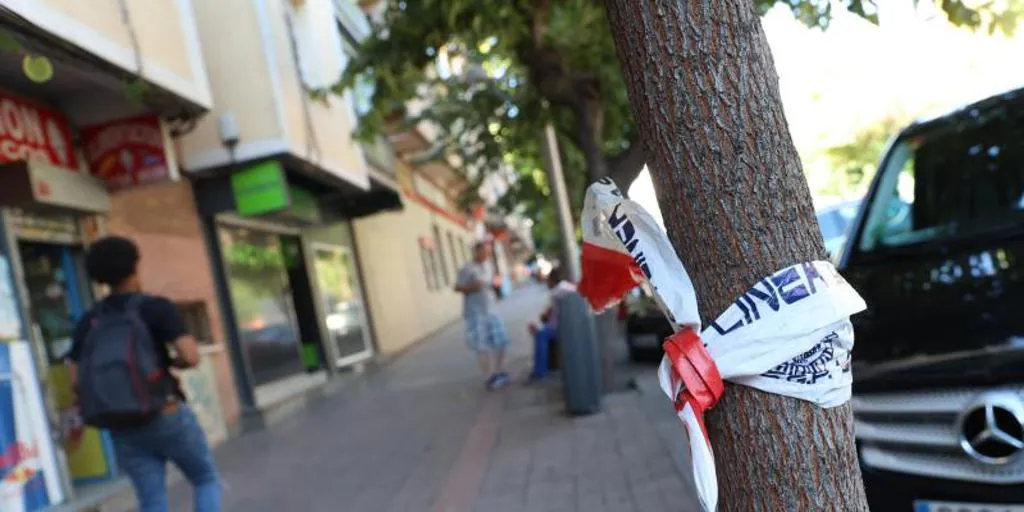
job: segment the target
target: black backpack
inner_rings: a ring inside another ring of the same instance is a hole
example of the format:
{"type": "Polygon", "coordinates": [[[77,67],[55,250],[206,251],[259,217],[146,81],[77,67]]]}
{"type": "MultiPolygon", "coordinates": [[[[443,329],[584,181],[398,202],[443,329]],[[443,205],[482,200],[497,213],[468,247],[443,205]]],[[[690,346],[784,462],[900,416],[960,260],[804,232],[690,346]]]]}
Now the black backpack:
{"type": "Polygon", "coordinates": [[[170,376],[162,365],[149,329],[140,314],[140,306],[145,296],[132,294],[123,310],[102,303],[98,305],[83,344],[78,364],[77,390],[82,418],[86,424],[100,428],[112,428],[141,426],[157,418],[171,394],[170,376]]]}

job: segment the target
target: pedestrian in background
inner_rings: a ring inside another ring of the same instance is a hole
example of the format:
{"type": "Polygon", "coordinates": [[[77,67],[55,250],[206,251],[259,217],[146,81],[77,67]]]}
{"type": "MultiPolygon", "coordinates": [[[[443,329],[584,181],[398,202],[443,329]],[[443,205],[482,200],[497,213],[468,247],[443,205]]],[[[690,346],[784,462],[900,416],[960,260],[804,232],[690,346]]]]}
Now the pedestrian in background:
{"type": "Polygon", "coordinates": [[[69,364],[83,418],[88,425],[109,430],[121,468],[128,476],[134,488],[141,512],[168,512],[169,506],[166,484],[166,467],[168,462],[175,464],[193,486],[195,512],[216,512],[220,510],[221,485],[206,437],[171,368],[192,368],[200,363],[198,343],[186,330],[185,324],[175,304],[168,299],[142,293],[138,272],[139,250],[130,239],[107,236],[91,245],[86,256],[86,267],[91,279],[110,287],[110,294],[83,316],[74,332],[69,364]]]}
{"type": "Polygon", "coordinates": [[[541,315],[539,324],[531,323],[528,327],[534,341],[534,366],[530,377],[535,380],[540,380],[546,377],[549,365],[549,355],[552,345],[556,343],[557,321],[557,303],[560,297],[568,293],[576,292],[576,285],[566,279],[563,269],[559,266],[551,269],[548,274],[546,280],[550,296],[549,305],[541,315]]]}
{"type": "Polygon", "coordinates": [[[459,272],[456,281],[455,290],[463,295],[463,313],[466,329],[466,340],[469,347],[476,355],[481,369],[486,378],[487,389],[498,389],[510,383],[510,378],[503,365],[505,353],[509,340],[503,321],[496,311],[496,300],[494,288],[495,279],[489,265],[491,249],[486,242],[477,242],[473,248],[473,260],[465,265],[459,272]]]}

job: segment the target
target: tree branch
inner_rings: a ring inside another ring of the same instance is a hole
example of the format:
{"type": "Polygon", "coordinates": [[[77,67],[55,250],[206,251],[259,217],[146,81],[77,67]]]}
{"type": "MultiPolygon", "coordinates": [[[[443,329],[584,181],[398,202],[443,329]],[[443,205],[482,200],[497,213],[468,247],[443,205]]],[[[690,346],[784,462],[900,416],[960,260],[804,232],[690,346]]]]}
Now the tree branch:
{"type": "Polygon", "coordinates": [[[530,82],[550,103],[573,107],[577,107],[581,99],[600,97],[600,84],[598,79],[585,73],[578,73],[571,69],[564,56],[559,50],[549,45],[547,39],[552,4],[552,0],[539,0],[527,6],[522,2],[516,3],[516,8],[529,24],[531,37],[524,39],[516,50],[520,60],[526,67],[530,75],[530,82]]]}
{"type": "Polygon", "coordinates": [[[645,166],[647,158],[638,134],[633,135],[629,148],[613,156],[608,159],[608,176],[613,179],[620,189],[625,192],[640,173],[645,166]]]}
{"type": "Polygon", "coordinates": [[[539,0],[534,5],[533,15],[531,21],[531,33],[534,46],[540,48],[546,46],[547,33],[552,4],[551,0],[539,0]]]}
{"type": "Polygon", "coordinates": [[[587,167],[587,173],[589,181],[594,182],[608,175],[608,162],[603,152],[604,132],[604,101],[589,101],[581,99],[574,110],[577,125],[578,139],[587,167]]]}

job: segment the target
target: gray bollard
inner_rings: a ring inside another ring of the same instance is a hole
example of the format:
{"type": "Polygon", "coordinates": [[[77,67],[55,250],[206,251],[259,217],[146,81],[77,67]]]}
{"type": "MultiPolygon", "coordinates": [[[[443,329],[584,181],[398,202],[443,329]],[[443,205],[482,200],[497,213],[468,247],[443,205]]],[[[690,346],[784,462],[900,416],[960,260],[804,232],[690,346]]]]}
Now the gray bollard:
{"type": "Polygon", "coordinates": [[[560,365],[567,412],[571,415],[588,415],[600,411],[603,391],[602,367],[598,337],[593,316],[585,300],[578,293],[567,293],[558,299],[557,305],[558,323],[557,338],[560,349],[560,365]]]}

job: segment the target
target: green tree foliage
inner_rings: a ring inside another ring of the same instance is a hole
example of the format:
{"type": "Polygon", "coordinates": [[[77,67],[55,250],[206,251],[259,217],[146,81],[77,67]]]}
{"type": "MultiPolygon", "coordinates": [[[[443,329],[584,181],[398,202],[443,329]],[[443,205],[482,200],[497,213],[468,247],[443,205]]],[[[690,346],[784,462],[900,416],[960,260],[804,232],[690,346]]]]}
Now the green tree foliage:
{"type": "Polygon", "coordinates": [[[838,197],[863,194],[876,171],[883,152],[890,138],[894,135],[911,120],[905,116],[890,115],[870,126],[856,132],[848,142],[824,149],[824,154],[833,170],[830,181],[818,192],[838,197]]]}
{"type": "MultiPolygon", "coordinates": [[[[539,141],[544,123],[553,122],[559,135],[570,193],[578,202],[588,181],[608,175],[626,189],[642,168],[645,159],[637,137],[601,0],[509,0],[483,3],[478,0],[380,0],[388,3],[382,22],[378,24],[335,88],[317,93],[339,93],[361,82],[375,85],[371,110],[361,118],[361,135],[369,136],[405,123],[432,121],[443,131],[434,154],[457,153],[467,162],[465,172],[472,185],[478,183],[486,173],[511,167],[516,177],[508,203],[535,220],[540,246],[546,249],[554,217],[548,198],[550,188],[545,184],[539,141]],[[430,107],[423,112],[409,113],[405,108],[414,97],[428,100],[430,107]]],[[[1019,23],[1021,1],[983,2],[971,0],[903,0],[938,5],[955,25],[1009,31],[1019,23]]],[[[762,13],[779,4],[787,6],[806,26],[826,29],[835,3],[828,0],[754,0],[762,13]]],[[[845,9],[877,23],[876,0],[841,0],[845,9]]]]}

